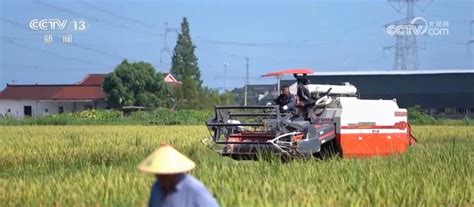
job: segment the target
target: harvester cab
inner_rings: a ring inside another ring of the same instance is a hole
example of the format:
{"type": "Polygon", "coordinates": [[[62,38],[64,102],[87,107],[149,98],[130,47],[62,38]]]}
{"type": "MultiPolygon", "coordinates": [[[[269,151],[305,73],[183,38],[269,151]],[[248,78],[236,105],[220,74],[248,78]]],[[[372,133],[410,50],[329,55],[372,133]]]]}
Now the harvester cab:
{"type": "MultiPolygon", "coordinates": [[[[267,153],[280,155],[286,158],[299,157],[307,158],[320,153],[325,149],[335,150],[345,157],[359,157],[382,156],[406,151],[409,145],[415,142],[410,130],[407,118],[407,110],[399,108],[395,100],[363,100],[358,98],[357,88],[349,83],[344,83],[340,85],[316,84],[306,84],[306,88],[311,94],[310,100],[300,105],[295,113],[283,112],[279,106],[216,106],[214,110],[214,117],[208,120],[206,124],[211,132],[210,140],[214,146],[220,146],[215,149],[222,155],[238,159],[244,158],[254,158],[261,153],[267,153]]],[[[273,72],[265,76],[280,76],[286,74],[303,73],[312,73],[307,69],[297,69],[273,72]]],[[[289,87],[292,94],[298,94],[299,86],[295,83],[289,87]]]]}

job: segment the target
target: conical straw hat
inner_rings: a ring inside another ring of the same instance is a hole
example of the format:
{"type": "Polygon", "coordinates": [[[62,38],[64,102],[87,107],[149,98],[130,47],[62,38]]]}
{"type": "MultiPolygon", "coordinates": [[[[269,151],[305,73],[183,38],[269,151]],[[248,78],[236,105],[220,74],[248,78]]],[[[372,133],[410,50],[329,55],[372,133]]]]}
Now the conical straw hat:
{"type": "Polygon", "coordinates": [[[144,160],[138,165],[138,169],[143,172],[157,174],[174,174],[181,173],[189,171],[195,167],[195,163],[184,155],[176,150],[172,147],[168,145],[162,145],[152,153],[144,160]]]}

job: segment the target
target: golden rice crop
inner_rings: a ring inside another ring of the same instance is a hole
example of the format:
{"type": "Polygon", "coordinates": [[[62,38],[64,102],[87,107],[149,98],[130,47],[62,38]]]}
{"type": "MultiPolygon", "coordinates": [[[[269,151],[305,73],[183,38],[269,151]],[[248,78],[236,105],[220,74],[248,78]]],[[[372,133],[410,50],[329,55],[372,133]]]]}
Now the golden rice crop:
{"type": "Polygon", "coordinates": [[[169,143],[196,161],[197,167],[191,173],[204,182],[223,206],[402,206],[474,206],[474,181],[473,170],[474,127],[462,126],[416,126],[413,131],[420,142],[407,153],[383,158],[361,159],[342,159],[298,161],[283,163],[276,160],[262,161],[236,161],[221,157],[203,145],[200,140],[210,135],[204,126],[0,126],[0,203],[4,206],[97,206],[140,206],[146,204],[149,194],[149,188],[154,178],[136,171],[136,165],[161,143],[169,143]]]}

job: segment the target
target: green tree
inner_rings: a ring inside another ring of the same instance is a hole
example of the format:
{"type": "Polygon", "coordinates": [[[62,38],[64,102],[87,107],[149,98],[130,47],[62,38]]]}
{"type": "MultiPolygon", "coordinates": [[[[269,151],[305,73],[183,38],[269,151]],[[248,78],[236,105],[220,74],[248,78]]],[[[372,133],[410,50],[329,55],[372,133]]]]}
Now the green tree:
{"type": "Polygon", "coordinates": [[[220,94],[219,98],[219,102],[215,104],[233,105],[236,104],[236,95],[229,91],[225,91],[224,93],[220,94]]]}
{"type": "Polygon", "coordinates": [[[196,82],[200,88],[202,84],[200,70],[198,64],[198,59],[195,54],[194,51],[196,47],[192,42],[190,34],[189,24],[186,17],[184,17],[181,26],[181,31],[178,37],[176,45],[174,49],[172,60],[172,66],[170,71],[177,80],[183,81],[187,76],[196,82]]]}
{"type": "Polygon", "coordinates": [[[164,82],[162,74],[158,72],[156,72],[152,65],[144,62],[130,63],[126,60],[124,60],[116,67],[114,71],[107,76],[104,81],[103,88],[104,92],[107,94],[107,102],[109,107],[115,108],[119,108],[123,106],[140,106],[156,108],[157,107],[167,107],[170,105],[171,97],[171,90],[164,82]]]}
{"type": "Polygon", "coordinates": [[[182,81],[182,83],[180,87],[176,89],[177,108],[195,109],[199,109],[200,102],[204,101],[200,95],[201,91],[196,81],[189,77],[185,77],[182,81]]]}
{"type": "Polygon", "coordinates": [[[206,109],[218,104],[230,104],[235,103],[235,97],[228,93],[222,95],[218,93],[218,91],[204,87],[203,89],[200,71],[198,64],[198,59],[194,52],[196,47],[192,42],[190,34],[189,24],[186,17],[184,17],[181,26],[181,31],[177,40],[172,59],[172,66],[170,71],[176,79],[182,82],[181,86],[175,90],[176,103],[172,108],[199,109],[206,109]]]}

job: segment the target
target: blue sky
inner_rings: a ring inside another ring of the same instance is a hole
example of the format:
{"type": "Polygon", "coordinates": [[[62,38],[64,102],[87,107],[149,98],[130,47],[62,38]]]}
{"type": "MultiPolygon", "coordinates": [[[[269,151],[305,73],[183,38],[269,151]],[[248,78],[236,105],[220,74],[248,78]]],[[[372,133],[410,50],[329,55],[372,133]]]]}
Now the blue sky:
{"type": "MultiPolygon", "coordinates": [[[[245,81],[245,57],[250,57],[250,84],[275,83],[275,79],[258,77],[263,73],[274,70],[298,67],[308,67],[318,71],[345,71],[392,70],[394,54],[390,51],[384,51],[383,47],[395,44],[395,39],[387,34],[384,25],[402,18],[404,14],[398,13],[384,0],[357,1],[353,0],[299,1],[182,1],[107,1],[77,0],[63,1],[31,0],[1,0],[0,28],[2,37],[0,43],[0,89],[7,83],[72,83],[79,80],[88,73],[110,73],[123,57],[133,61],[144,61],[152,63],[156,69],[166,73],[169,69],[170,56],[165,54],[160,63],[160,52],[164,46],[164,23],[168,22],[169,27],[177,28],[185,15],[190,23],[191,35],[195,45],[204,85],[214,88],[224,88],[224,62],[227,62],[227,88],[242,87],[245,81]],[[78,18],[85,19],[89,26],[86,32],[73,34],[73,45],[61,43],[62,33],[41,33],[30,30],[28,25],[30,20],[43,18],[73,19],[78,18]],[[43,42],[43,34],[53,34],[53,43],[48,45],[43,42]]],[[[428,0],[418,4],[422,8],[429,5],[423,12],[416,8],[415,16],[420,16],[430,21],[449,21],[449,36],[423,36],[418,38],[420,70],[473,69],[473,52],[469,53],[467,43],[470,39],[469,21],[474,20],[474,0],[434,0],[430,5],[428,0]]],[[[167,43],[171,51],[175,44],[176,34],[171,31],[167,43]]]]}

